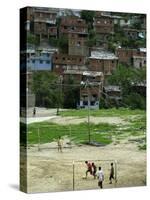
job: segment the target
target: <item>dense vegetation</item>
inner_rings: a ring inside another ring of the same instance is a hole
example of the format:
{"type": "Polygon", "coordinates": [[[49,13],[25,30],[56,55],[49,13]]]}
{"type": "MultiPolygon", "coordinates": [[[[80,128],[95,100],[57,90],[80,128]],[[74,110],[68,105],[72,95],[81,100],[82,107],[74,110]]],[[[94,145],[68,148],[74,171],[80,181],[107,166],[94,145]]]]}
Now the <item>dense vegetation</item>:
{"type": "Polygon", "coordinates": [[[142,109],[146,109],[146,92],[144,88],[140,90],[140,85],[141,85],[145,84],[146,76],[146,68],[138,69],[131,67],[122,65],[118,65],[117,69],[113,72],[112,76],[110,76],[109,80],[108,80],[110,84],[120,86],[122,93],[122,105],[125,106],[129,107],[133,109],[138,109],[136,108],[142,109]]]}

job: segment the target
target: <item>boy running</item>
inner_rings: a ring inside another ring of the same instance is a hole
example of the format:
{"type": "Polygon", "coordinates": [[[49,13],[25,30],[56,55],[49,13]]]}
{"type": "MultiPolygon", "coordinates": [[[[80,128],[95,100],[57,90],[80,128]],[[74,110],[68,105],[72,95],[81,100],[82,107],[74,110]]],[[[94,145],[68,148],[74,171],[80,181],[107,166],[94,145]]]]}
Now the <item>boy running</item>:
{"type": "Polygon", "coordinates": [[[93,162],[92,165],[92,170],[93,168],[92,173],[94,177],[95,180],[96,176],[97,168],[96,166],[93,162]]]}
{"type": "Polygon", "coordinates": [[[86,161],[85,162],[86,166],[87,165],[86,177],[87,179],[88,171],[92,176],[92,164],[90,162],[86,161]]]}

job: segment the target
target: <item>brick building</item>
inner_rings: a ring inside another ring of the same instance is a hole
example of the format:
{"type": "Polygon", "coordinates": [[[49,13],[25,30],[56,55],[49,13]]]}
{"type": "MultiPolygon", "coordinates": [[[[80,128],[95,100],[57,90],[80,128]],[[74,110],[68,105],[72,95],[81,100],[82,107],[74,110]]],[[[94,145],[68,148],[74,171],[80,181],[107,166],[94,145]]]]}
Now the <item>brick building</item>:
{"type": "Polygon", "coordinates": [[[68,51],[69,55],[75,55],[88,56],[89,54],[89,50],[87,44],[87,38],[88,40],[87,36],[89,36],[85,33],[70,33],[68,37],[68,51]]]}
{"type": "Polygon", "coordinates": [[[47,39],[52,36],[55,37],[57,37],[57,32],[56,21],[57,13],[58,13],[57,9],[52,9],[40,8],[36,8],[34,11],[34,34],[38,36],[39,36],[41,42],[42,39],[47,39]]]}
{"type": "Polygon", "coordinates": [[[85,21],[85,20],[82,19],[78,17],[72,16],[68,16],[66,17],[62,17],[61,19],[59,32],[59,36],[65,35],[68,36],[68,34],[74,32],[79,33],[83,33],[87,34],[88,32],[88,27],[85,21]]]}
{"type": "Polygon", "coordinates": [[[26,25],[26,29],[29,33],[29,31],[33,31],[32,26],[32,25],[34,18],[34,8],[32,7],[28,7],[27,10],[27,16],[26,25]]]}
{"type": "Polygon", "coordinates": [[[129,65],[130,66],[137,67],[135,68],[140,68],[146,66],[146,48],[132,49],[118,48],[116,51],[116,56],[117,54],[120,63],[129,65]]]}
{"type": "Polygon", "coordinates": [[[55,37],[53,38],[57,38],[57,27],[55,26],[52,26],[48,27],[48,38],[55,37]]]}
{"type": "Polygon", "coordinates": [[[136,55],[138,56],[133,56],[133,66],[136,68],[141,68],[146,67],[146,56],[136,55]]]}
{"type": "Polygon", "coordinates": [[[64,70],[68,70],[66,69],[73,70],[81,70],[79,71],[87,70],[87,67],[85,66],[86,60],[87,59],[83,56],[72,55],[64,54],[59,54],[57,53],[53,55],[53,71],[60,75],[63,74],[64,70]]]}
{"type": "Polygon", "coordinates": [[[114,20],[111,16],[107,15],[105,15],[101,12],[96,12],[93,25],[95,31],[98,39],[99,41],[98,43],[102,45],[102,44],[106,43],[109,36],[114,33],[114,20]]]}
{"type": "Polygon", "coordinates": [[[112,73],[116,68],[118,61],[118,57],[114,54],[110,52],[106,51],[91,51],[91,56],[89,58],[89,70],[97,71],[98,72],[102,72],[104,74],[105,84],[107,83],[107,77],[111,75],[112,73]]]}

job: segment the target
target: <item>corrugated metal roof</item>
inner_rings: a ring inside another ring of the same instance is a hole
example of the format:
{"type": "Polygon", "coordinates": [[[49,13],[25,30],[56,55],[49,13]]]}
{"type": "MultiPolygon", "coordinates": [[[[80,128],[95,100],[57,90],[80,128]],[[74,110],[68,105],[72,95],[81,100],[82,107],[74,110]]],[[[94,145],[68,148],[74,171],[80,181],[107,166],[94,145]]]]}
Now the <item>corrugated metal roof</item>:
{"type": "Polygon", "coordinates": [[[146,53],[147,52],[146,48],[139,48],[140,52],[145,52],[146,53]]]}
{"type": "Polygon", "coordinates": [[[108,85],[110,86],[106,86],[104,87],[106,91],[116,91],[120,92],[121,91],[120,86],[108,85]]]}
{"type": "Polygon", "coordinates": [[[75,70],[66,70],[65,69],[64,74],[79,74],[85,76],[94,76],[94,77],[98,76],[102,76],[104,74],[102,72],[88,71],[81,71],[77,70],[79,71],[75,70]]]}
{"type": "Polygon", "coordinates": [[[98,59],[111,60],[115,60],[113,59],[117,60],[118,58],[115,54],[110,52],[104,51],[91,51],[91,56],[88,58],[93,59],[98,59]]]}
{"type": "Polygon", "coordinates": [[[94,76],[94,77],[98,76],[102,76],[104,74],[102,72],[88,71],[84,71],[83,74],[83,76],[94,76]]]}

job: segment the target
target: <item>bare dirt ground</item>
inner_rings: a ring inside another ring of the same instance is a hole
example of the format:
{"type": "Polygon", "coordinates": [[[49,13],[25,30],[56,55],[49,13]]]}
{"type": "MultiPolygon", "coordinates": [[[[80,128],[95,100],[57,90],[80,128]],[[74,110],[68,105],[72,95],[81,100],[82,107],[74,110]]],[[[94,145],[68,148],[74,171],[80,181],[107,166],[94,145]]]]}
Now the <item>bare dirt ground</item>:
{"type": "Polygon", "coordinates": [[[116,145],[112,144],[104,147],[97,147],[82,145],[84,146],[74,146],[71,148],[64,148],[62,153],[58,152],[56,148],[52,148],[57,146],[55,142],[41,145],[41,150],[37,152],[37,145],[33,146],[28,149],[27,171],[28,185],[28,193],[62,191],[73,190],[73,161],[75,161],[75,184],[75,190],[90,189],[98,189],[97,180],[94,180],[92,176],[89,175],[87,179],[83,179],[83,176],[85,176],[86,167],[84,163],[85,160],[93,161],[94,160],[102,160],[95,162],[97,166],[102,166],[105,176],[104,184],[104,188],[126,187],[135,186],[144,186],[146,183],[146,152],[138,150],[136,143],[130,143],[126,141],[122,141],[122,143],[116,145]],[[109,184],[109,174],[110,164],[111,160],[117,161],[117,183],[109,184]],[[80,160],[81,162],[76,162],[80,160]]]}
{"type": "MultiPolygon", "coordinates": [[[[83,118],[79,117],[66,117],[58,116],[49,120],[47,120],[47,121],[60,124],[64,125],[69,124],[78,124],[82,123],[87,122],[87,117],[85,118],[84,116],[83,118]]],[[[93,123],[97,124],[102,123],[117,124],[123,124],[121,125],[127,124],[127,122],[121,118],[119,117],[96,117],[90,116],[90,122],[93,123]]]]}
{"type": "MultiPolygon", "coordinates": [[[[101,166],[104,172],[105,176],[104,184],[104,188],[128,187],[135,186],[142,186],[146,185],[146,150],[139,150],[136,142],[130,141],[128,139],[119,141],[120,143],[113,143],[106,146],[100,147],[89,146],[85,145],[80,146],[73,144],[70,149],[64,147],[70,147],[68,144],[68,138],[66,137],[64,144],[63,153],[57,152],[57,146],[56,142],[49,143],[40,145],[40,151],[38,151],[38,146],[36,145],[29,146],[27,150],[27,189],[28,193],[45,192],[66,191],[73,190],[73,160],[74,162],[74,189],[77,190],[94,189],[98,189],[97,179],[94,180],[92,176],[89,175],[87,179],[82,179],[85,175],[86,167],[84,161],[86,160],[90,161],[99,160],[94,163],[98,166],[96,167],[101,166]],[[117,172],[116,174],[117,178],[117,182],[113,181],[113,184],[109,184],[109,177],[110,163],[117,161],[117,172]]],[[[80,123],[88,119],[84,118],[66,117],[57,117],[49,121],[61,124],[65,124],[80,123]]],[[[123,124],[128,123],[121,118],[115,117],[109,117],[105,118],[91,117],[91,121],[95,123],[105,122],[110,123],[123,124]]],[[[24,151],[21,151],[21,166],[25,171],[24,151]]]]}

